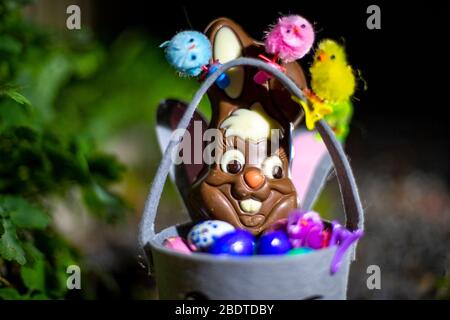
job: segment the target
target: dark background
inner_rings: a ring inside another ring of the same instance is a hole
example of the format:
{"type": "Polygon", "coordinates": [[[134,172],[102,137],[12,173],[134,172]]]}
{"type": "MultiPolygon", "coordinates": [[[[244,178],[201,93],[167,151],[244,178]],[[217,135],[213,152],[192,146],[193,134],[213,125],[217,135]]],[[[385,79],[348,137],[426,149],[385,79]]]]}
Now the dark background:
{"type": "MultiPolygon", "coordinates": [[[[191,2],[171,1],[130,1],[125,2],[95,2],[96,8],[93,23],[100,37],[107,42],[124,30],[135,26],[162,41],[168,39],[176,32],[191,28],[203,30],[213,18],[227,16],[238,22],[256,39],[261,39],[264,31],[280,14],[299,13],[314,23],[318,39],[327,38],[344,39],[351,65],[360,70],[369,87],[364,93],[362,82],[356,96],[356,110],[352,130],[359,132],[350,137],[348,148],[357,148],[366,154],[354,154],[354,156],[375,157],[387,150],[392,150],[410,159],[414,158],[414,164],[426,170],[449,176],[447,130],[449,122],[445,115],[449,102],[445,99],[449,68],[449,48],[445,43],[449,7],[447,2],[413,1],[228,1],[224,2],[206,1],[191,2]],[[367,15],[366,10],[372,3],[381,7],[381,30],[369,30],[366,26],[367,15]],[[360,144],[370,144],[371,148],[360,148],[360,144]]],[[[301,62],[304,67],[309,65],[310,55],[301,62]]]]}

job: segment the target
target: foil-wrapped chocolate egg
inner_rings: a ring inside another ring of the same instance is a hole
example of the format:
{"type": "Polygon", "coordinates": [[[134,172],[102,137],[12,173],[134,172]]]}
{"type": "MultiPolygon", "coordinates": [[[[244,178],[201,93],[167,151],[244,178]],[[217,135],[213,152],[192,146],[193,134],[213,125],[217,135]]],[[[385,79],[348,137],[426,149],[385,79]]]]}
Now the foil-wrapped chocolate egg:
{"type": "Polygon", "coordinates": [[[292,247],[288,237],[283,231],[279,230],[278,231],[274,231],[263,234],[259,240],[257,248],[257,253],[261,255],[272,255],[283,254],[289,251],[292,247]]]}
{"type": "Polygon", "coordinates": [[[288,255],[300,255],[308,253],[314,251],[312,248],[305,247],[302,247],[298,248],[294,248],[288,251],[287,254],[288,255]]]}
{"type": "Polygon", "coordinates": [[[208,252],[212,254],[224,254],[238,256],[248,256],[253,255],[255,246],[255,237],[249,232],[245,230],[238,229],[230,233],[228,233],[221,237],[209,248],[208,252]]]}
{"type": "Polygon", "coordinates": [[[189,254],[192,252],[191,251],[187,244],[186,244],[184,239],[178,236],[174,237],[170,237],[164,240],[163,245],[167,248],[183,253],[189,254]]]}
{"type": "Polygon", "coordinates": [[[330,233],[326,228],[319,214],[313,211],[295,211],[289,215],[286,229],[292,245],[294,247],[309,247],[313,249],[319,249],[327,246],[330,237],[330,233]]]}
{"type": "Polygon", "coordinates": [[[235,227],[228,223],[223,221],[217,220],[206,220],[194,226],[190,231],[188,235],[188,241],[191,247],[194,247],[201,251],[206,251],[215,241],[221,237],[226,234],[234,231],[235,227]]]}

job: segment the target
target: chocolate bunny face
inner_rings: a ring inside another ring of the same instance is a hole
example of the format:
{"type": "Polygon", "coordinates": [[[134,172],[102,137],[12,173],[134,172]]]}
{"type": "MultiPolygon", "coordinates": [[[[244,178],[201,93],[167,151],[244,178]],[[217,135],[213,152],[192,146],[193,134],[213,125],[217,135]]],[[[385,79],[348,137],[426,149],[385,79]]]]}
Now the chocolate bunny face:
{"type": "MultiPolygon", "coordinates": [[[[297,207],[297,195],[290,177],[290,161],[292,157],[290,140],[292,127],[299,122],[303,114],[300,108],[290,99],[290,95],[275,78],[264,85],[257,85],[252,78],[258,70],[252,67],[237,67],[227,72],[231,81],[230,86],[223,90],[214,85],[208,92],[212,108],[212,117],[209,127],[218,129],[222,134],[218,145],[215,163],[206,168],[198,177],[194,184],[188,200],[191,211],[198,213],[202,217],[226,221],[237,227],[246,229],[258,235],[277,220],[286,217],[288,213],[297,207]],[[278,136],[272,136],[273,129],[277,129],[278,136]],[[272,145],[276,138],[276,146],[272,145]]],[[[263,45],[249,37],[239,25],[226,18],[219,18],[211,23],[205,32],[213,45],[213,58],[225,63],[233,59],[243,56],[256,58],[260,54],[266,54],[263,45]]],[[[283,65],[286,69],[288,74],[302,89],[306,83],[301,67],[296,62],[283,65]]]]}

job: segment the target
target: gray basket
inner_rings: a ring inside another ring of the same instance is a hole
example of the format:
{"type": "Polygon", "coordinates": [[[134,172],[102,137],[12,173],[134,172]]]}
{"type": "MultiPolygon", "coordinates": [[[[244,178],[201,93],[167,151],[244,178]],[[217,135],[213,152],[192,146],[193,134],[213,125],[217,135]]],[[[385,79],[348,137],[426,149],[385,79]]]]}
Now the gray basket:
{"type": "MultiPolygon", "coordinates": [[[[192,223],[169,227],[156,234],[154,226],[158,205],[165,181],[172,166],[170,155],[180,142],[181,137],[176,137],[169,142],[152,184],[143,215],[140,231],[140,242],[149,259],[150,267],[154,270],[161,299],[345,299],[346,295],[350,262],[354,260],[356,243],[344,255],[340,269],[332,275],[329,268],[339,247],[333,246],[303,255],[285,256],[255,256],[242,258],[226,256],[218,256],[201,253],[187,255],[166,248],[162,245],[165,238],[173,236],[185,237],[192,223]]],[[[346,227],[352,230],[363,229],[363,211],[351,168],[340,144],[325,121],[321,120],[315,124],[330,154],[340,187],[346,218],[346,227]]],[[[239,58],[225,64],[204,82],[189,105],[179,124],[178,129],[186,129],[202,97],[220,74],[233,67],[244,65],[253,66],[272,74],[294,95],[305,100],[301,90],[283,73],[263,62],[252,58],[239,58]]],[[[323,173],[318,179],[323,181],[323,173]]]]}

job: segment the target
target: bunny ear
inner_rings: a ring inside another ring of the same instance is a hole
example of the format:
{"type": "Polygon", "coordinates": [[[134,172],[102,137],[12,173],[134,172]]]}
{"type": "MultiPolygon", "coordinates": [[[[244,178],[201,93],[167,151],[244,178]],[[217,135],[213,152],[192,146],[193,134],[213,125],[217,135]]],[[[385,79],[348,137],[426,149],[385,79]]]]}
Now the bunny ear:
{"type": "MultiPolygon", "coordinates": [[[[218,59],[220,63],[224,63],[242,56],[257,58],[261,54],[266,54],[264,44],[253,39],[244,31],[242,27],[233,21],[227,18],[218,18],[210,23],[205,32],[212,44],[213,54],[213,59],[218,59]]],[[[254,83],[253,77],[256,72],[255,68],[247,67],[239,67],[231,69],[228,73],[231,81],[230,86],[224,90],[226,97],[235,103],[240,99],[240,105],[250,105],[255,101],[250,101],[265,95],[262,91],[263,87],[254,83]]],[[[295,125],[299,123],[303,115],[302,109],[294,102],[290,98],[291,94],[276,79],[272,79],[269,83],[268,95],[272,105],[264,104],[266,106],[275,110],[267,110],[269,114],[280,114],[286,123],[290,122],[295,125]]],[[[295,62],[282,65],[286,68],[288,74],[300,88],[306,88],[306,80],[302,68],[295,62]]],[[[212,88],[216,97],[222,96],[222,92],[217,92],[212,88]]]]}
{"type": "MultiPolygon", "coordinates": [[[[190,190],[192,185],[201,173],[205,166],[201,158],[204,149],[203,134],[207,127],[207,122],[199,112],[195,112],[183,139],[188,135],[191,137],[181,144],[184,153],[186,152],[190,154],[190,162],[172,166],[170,173],[171,180],[175,183],[179,192],[186,204],[187,195],[190,190]],[[198,161],[198,156],[201,159],[198,161]]],[[[159,144],[163,154],[169,143],[173,133],[186,110],[187,104],[181,101],[172,99],[168,99],[161,102],[158,107],[157,114],[157,122],[156,131],[159,144]]]]}
{"type": "Polygon", "coordinates": [[[292,161],[291,172],[291,178],[296,189],[301,208],[305,210],[311,210],[317,198],[324,186],[332,168],[332,160],[322,139],[318,138],[316,133],[314,132],[299,129],[294,132],[293,137],[293,145],[295,150],[295,154],[292,161]]]}
{"type": "MultiPolygon", "coordinates": [[[[210,23],[205,32],[211,41],[213,53],[213,59],[217,59],[222,64],[226,63],[234,59],[244,56],[244,48],[252,44],[252,41],[240,26],[228,18],[218,18],[210,23]]],[[[229,70],[227,73],[230,79],[230,85],[224,90],[227,96],[232,99],[236,99],[241,95],[244,88],[245,72],[245,67],[237,67],[229,70]]]]}
{"type": "MultiPolygon", "coordinates": [[[[299,124],[302,119],[304,114],[302,108],[291,99],[291,93],[276,79],[274,78],[269,81],[269,87],[274,106],[283,114],[285,118],[295,126],[299,124]]],[[[294,61],[294,62],[283,64],[283,66],[286,70],[287,75],[296,83],[299,88],[303,89],[307,88],[307,81],[302,69],[298,63],[294,61]]]]}

